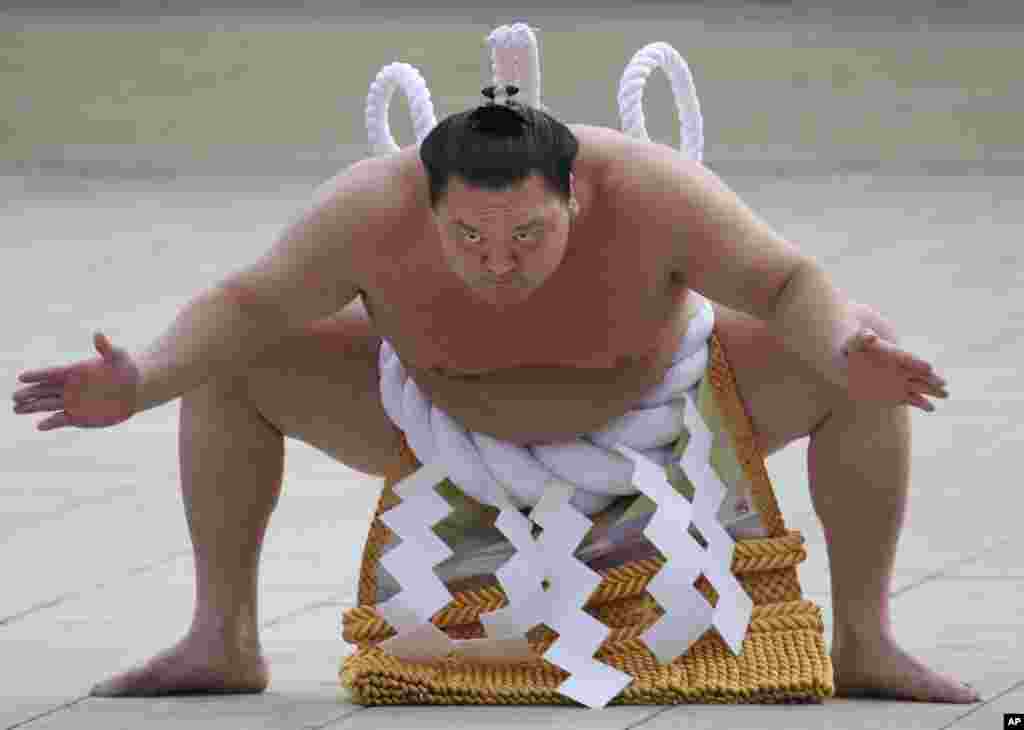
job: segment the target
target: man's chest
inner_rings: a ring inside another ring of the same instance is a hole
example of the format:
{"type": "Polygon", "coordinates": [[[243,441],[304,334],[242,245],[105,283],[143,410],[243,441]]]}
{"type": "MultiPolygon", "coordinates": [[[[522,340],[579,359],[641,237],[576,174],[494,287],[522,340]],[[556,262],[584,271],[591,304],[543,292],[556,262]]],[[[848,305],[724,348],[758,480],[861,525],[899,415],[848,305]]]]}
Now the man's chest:
{"type": "Polygon", "coordinates": [[[630,237],[613,221],[597,219],[580,233],[559,269],[525,301],[503,310],[483,305],[441,260],[419,258],[416,252],[430,250],[430,241],[424,239],[404,249],[408,254],[392,258],[389,266],[369,266],[363,284],[364,302],[379,335],[389,340],[404,363],[415,368],[450,374],[464,374],[530,366],[558,366],[582,368],[616,368],[647,357],[656,363],[668,361],[684,334],[690,314],[686,287],[665,260],[666,242],[645,240],[634,229],[630,237]]]}

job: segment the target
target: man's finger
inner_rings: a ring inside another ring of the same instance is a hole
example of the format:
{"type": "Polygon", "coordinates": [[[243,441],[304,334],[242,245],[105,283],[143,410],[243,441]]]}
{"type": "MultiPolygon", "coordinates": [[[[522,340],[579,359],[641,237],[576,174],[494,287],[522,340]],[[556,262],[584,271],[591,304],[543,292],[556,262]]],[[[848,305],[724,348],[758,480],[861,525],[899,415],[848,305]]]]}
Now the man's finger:
{"type": "Polygon", "coordinates": [[[37,382],[59,377],[65,375],[69,368],[63,367],[55,368],[27,371],[19,375],[18,379],[22,382],[37,382]]]}
{"type": "Polygon", "coordinates": [[[901,349],[890,343],[878,339],[874,349],[898,361],[900,365],[907,368],[918,375],[925,374],[923,375],[931,374],[932,370],[932,366],[928,363],[918,358],[911,353],[901,349]]]}
{"type": "Polygon", "coordinates": [[[60,396],[42,397],[26,403],[16,405],[16,412],[21,413],[30,413],[44,411],[61,411],[64,407],[64,399],[60,396]]]}
{"type": "Polygon", "coordinates": [[[934,397],[943,398],[948,398],[949,394],[945,388],[933,382],[919,379],[911,379],[910,386],[915,392],[926,393],[934,397]]]}
{"type": "Polygon", "coordinates": [[[893,347],[894,352],[904,359],[906,366],[918,372],[928,374],[932,374],[932,368],[931,364],[913,355],[912,353],[893,347]]]}
{"type": "Polygon", "coordinates": [[[69,425],[70,421],[66,413],[62,411],[46,419],[39,424],[38,430],[43,431],[51,430],[69,425]]]}
{"type": "Polygon", "coordinates": [[[12,398],[16,403],[24,402],[29,400],[47,395],[51,395],[63,392],[63,385],[44,383],[38,385],[28,386],[13,393],[12,398]]]}
{"type": "Polygon", "coordinates": [[[911,393],[908,397],[908,404],[918,407],[927,412],[932,412],[936,410],[935,406],[929,401],[922,396],[918,394],[911,393]]]}

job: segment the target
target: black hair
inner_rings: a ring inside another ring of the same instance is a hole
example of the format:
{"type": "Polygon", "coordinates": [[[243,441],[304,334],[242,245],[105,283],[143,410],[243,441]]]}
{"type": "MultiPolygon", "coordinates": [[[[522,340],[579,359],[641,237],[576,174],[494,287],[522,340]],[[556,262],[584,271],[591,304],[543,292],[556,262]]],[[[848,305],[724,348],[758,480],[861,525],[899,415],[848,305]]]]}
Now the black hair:
{"type": "MultiPolygon", "coordinates": [[[[568,127],[544,111],[510,100],[505,103],[488,103],[474,109],[453,114],[439,122],[420,144],[420,156],[428,175],[431,208],[435,209],[445,194],[452,175],[457,175],[468,185],[493,191],[505,190],[521,182],[536,172],[541,174],[549,190],[568,202],[570,198],[570,173],[579,149],[578,140],[568,127]]],[[[493,99],[495,87],[488,87],[483,93],[493,99]]],[[[514,87],[505,87],[509,97],[519,91],[514,87]]]]}

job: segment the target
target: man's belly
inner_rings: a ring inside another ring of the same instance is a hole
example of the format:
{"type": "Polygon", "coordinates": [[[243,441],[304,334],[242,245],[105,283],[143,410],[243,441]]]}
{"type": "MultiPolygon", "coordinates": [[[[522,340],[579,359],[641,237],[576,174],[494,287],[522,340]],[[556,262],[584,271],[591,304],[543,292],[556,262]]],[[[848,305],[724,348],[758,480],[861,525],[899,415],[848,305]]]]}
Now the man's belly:
{"type": "Polygon", "coordinates": [[[690,320],[701,304],[701,296],[689,296],[677,319],[660,333],[654,345],[645,352],[620,358],[614,367],[547,366],[494,369],[470,373],[450,367],[423,368],[403,362],[407,371],[425,396],[465,428],[518,444],[571,440],[602,427],[630,410],[649,390],[662,382],[687,331],[690,320]]]}

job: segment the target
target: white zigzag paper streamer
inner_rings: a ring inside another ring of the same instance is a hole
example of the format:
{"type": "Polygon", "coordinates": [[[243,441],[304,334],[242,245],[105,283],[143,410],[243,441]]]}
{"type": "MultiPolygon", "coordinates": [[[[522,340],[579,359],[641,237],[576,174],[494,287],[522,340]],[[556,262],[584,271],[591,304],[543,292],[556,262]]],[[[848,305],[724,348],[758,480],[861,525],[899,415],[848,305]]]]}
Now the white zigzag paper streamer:
{"type": "Polygon", "coordinates": [[[711,466],[710,457],[714,437],[703,420],[692,398],[688,397],[685,421],[689,439],[677,463],[694,486],[693,521],[707,544],[702,556],[701,567],[705,576],[718,593],[718,603],[714,613],[713,625],[736,656],[740,653],[752,613],[753,602],[731,570],[735,546],[735,542],[717,518],[718,511],[728,490],[711,466]]]}
{"type": "Polygon", "coordinates": [[[382,513],[379,519],[402,539],[402,543],[380,558],[381,565],[402,585],[402,590],[390,599],[378,605],[377,610],[396,631],[397,635],[381,643],[382,648],[404,658],[416,660],[446,654],[455,647],[445,633],[430,623],[430,617],[453,599],[451,593],[432,569],[422,570],[423,561],[432,566],[446,560],[452,552],[431,528],[452,511],[450,505],[434,491],[435,485],[447,477],[445,470],[436,463],[417,470],[395,486],[395,492],[402,499],[401,503],[382,513]],[[424,640],[430,642],[430,651],[424,651],[424,640]]]}
{"type": "Polygon", "coordinates": [[[686,394],[686,425],[690,438],[678,463],[694,487],[694,500],[692,505],[672,486],[662,469],[636,451],[622,445],[615,447],[635,464],[634,481],[642,492],[658,505],[644,533],[666,558],[666,563],[648,584],[647,590],[664,609],[664,615],[641,637],[660,662],[667,663],[686,651],[712,625],[736,655],[740,654],[752,613],[753,602],[731,571],[735,542],[717,519],[717,513],[727,490],[708,462],[713,436],[703,421],[691,396],[686,394]],[[714,609],[693,584],[702,572],[720,596],[714,609]],[[692,521],[708,544],[706,550],[700,547],[687,528],[692,521]]]}
{"type": "Polygon", "coordinates": [[[610,631],[607,626],[583,611],[583,606],[600,583],[601,576],[574,557],[575,550],[591,528],[593,523],[571,506],[572,484],[552,479],[547,485],[541,500],[531,513],[531,519],[544,529],[536,540],[532,539],[530,521],[515,509],[502,509],[499,515],[500,528],[516,548],[516,552],[496,573],[508,597],[508,606],[480,616],[489,637],[521,637],[535,625],[542,623],[559,633],[559,638],[544,655],[545,659],[569,672],[570,676],[557,688],[560,693],[588,706],[604,706],[632,682],[632,677],[593,658],[610,631]]]}

